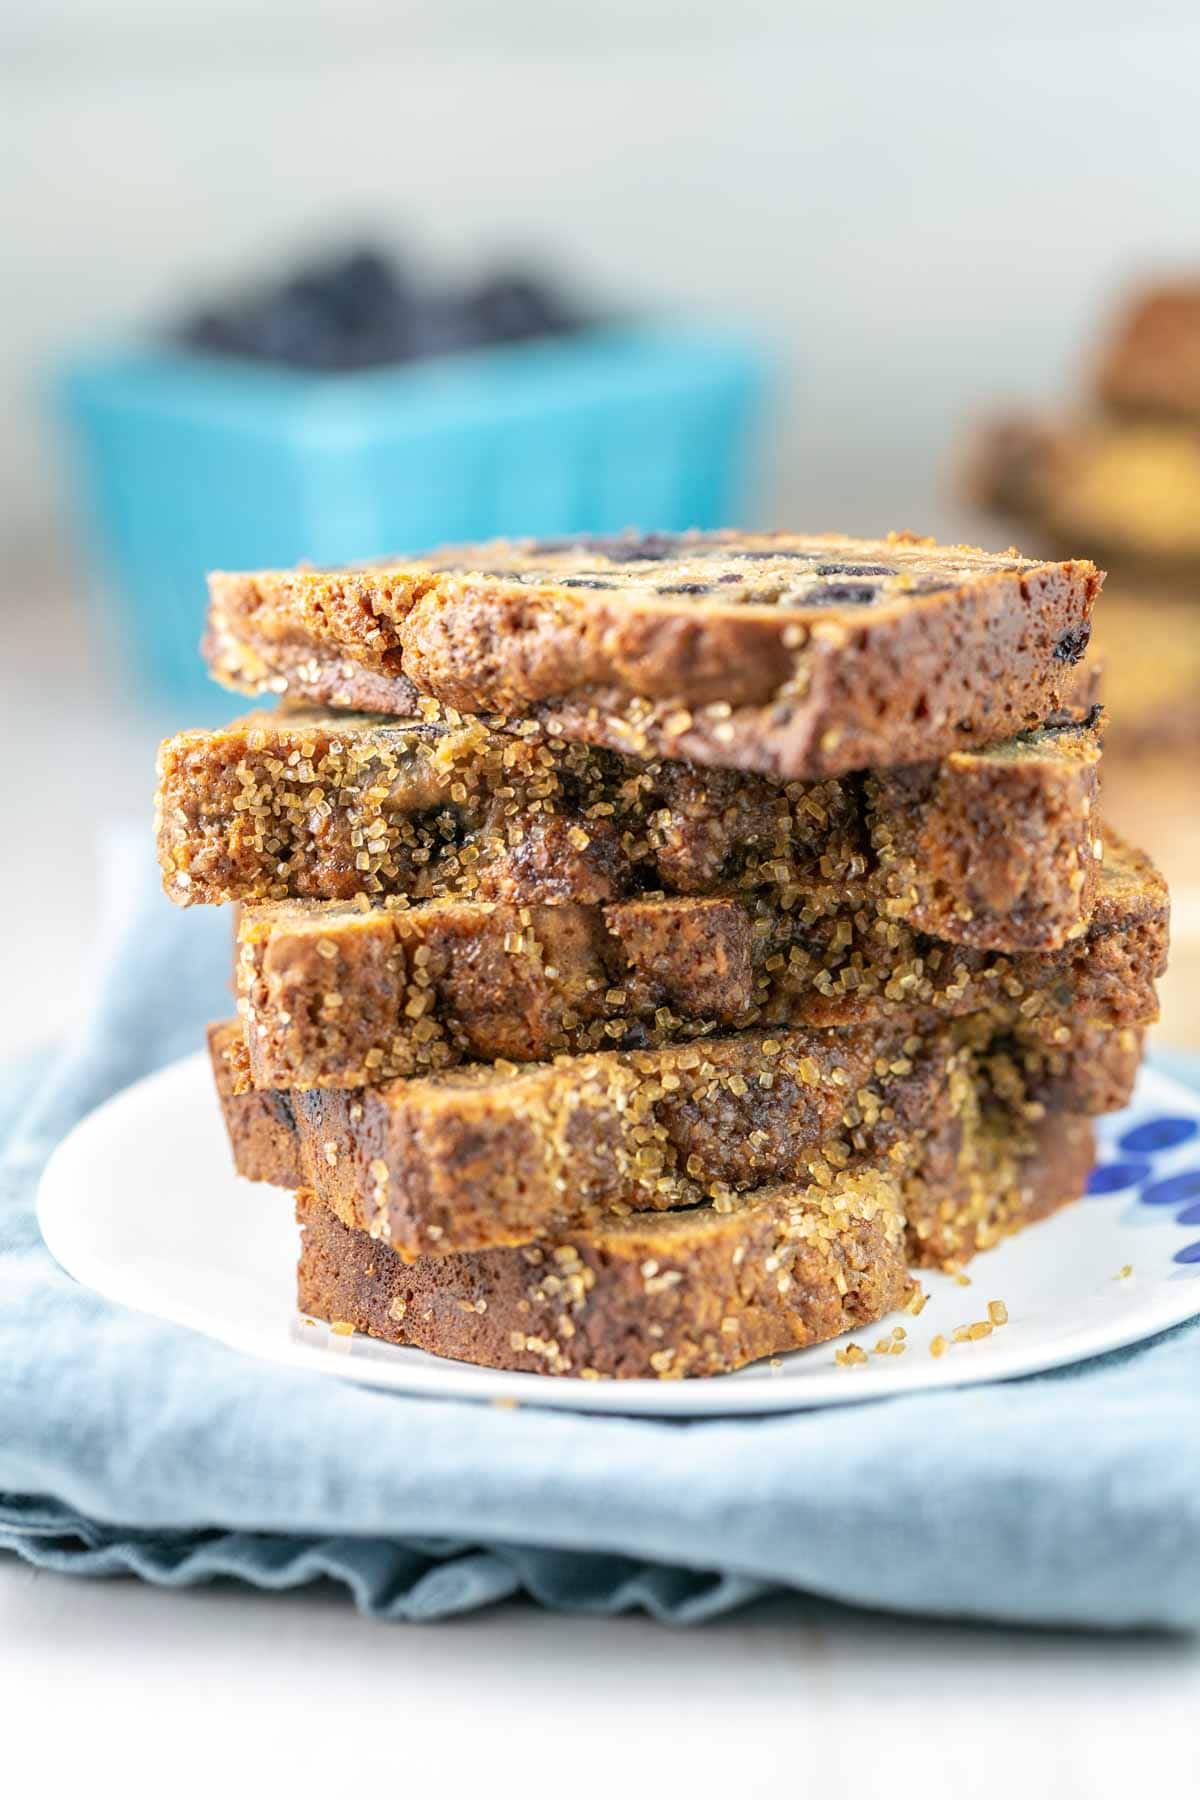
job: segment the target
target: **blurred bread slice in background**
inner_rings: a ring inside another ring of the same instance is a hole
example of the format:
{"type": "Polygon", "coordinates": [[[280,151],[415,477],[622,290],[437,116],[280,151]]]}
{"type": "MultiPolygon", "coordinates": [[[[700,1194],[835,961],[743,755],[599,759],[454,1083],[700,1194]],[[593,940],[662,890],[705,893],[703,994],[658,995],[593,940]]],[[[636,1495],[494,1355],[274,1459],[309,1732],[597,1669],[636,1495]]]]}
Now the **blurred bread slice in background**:
{"type": "Polygon", "coordinates": [[[1063,406],[1017,407],[980,420],[969,430],[958,472],[960,498],[985,518],[988,542],[1007,529],[1026,554],[1091,554],[1109,571],[1094,617],[1089,662],[1098,668],[1107,718],[1102,775],[1105,817],[1146,846],[1167,874],[1174,896],[1172,964],[1163,985],[1163,1041],[1194,1042],[1200,999],[1200,280],[1200,275],[1137,287],[1117,306],[1111,326],[1084,359],[1089,370],[1084,391],[1063,406]]]}

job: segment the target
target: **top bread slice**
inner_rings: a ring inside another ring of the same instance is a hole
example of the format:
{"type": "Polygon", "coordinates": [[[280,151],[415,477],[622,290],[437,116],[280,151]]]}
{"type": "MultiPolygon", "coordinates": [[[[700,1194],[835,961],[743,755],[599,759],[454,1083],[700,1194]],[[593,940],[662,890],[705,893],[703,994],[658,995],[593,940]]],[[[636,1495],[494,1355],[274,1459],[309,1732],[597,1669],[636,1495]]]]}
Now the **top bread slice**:
{"type": "Polygon", "coordinates": [[[409,562],[334,571],[301,570],[213,575],[206,653],[215,677],[234,688],[395,715],[412,715],[423,695],[459,712],[541,717],[553,733],[642,756],[664,756],[794,779],[902,765],[1006,737],[1041,723],[1063,703],[1088,642],[1092,606],[1103,576],[1089,561],[1048,563],[895,533],[882,540],[725,532],[465,545],[409,562]]]}

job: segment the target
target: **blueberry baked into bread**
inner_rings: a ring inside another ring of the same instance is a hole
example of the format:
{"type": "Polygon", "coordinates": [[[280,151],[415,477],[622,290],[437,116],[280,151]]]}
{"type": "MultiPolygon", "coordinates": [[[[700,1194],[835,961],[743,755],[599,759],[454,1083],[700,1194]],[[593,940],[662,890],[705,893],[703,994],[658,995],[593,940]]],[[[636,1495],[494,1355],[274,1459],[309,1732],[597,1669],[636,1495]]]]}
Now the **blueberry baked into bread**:
{"type": "Polygon", "coordinates": [[[278,703],[215,731],[181,731],[160,749],[155,831],[165,891],[176,905],[236,903],[236,1017],[210,1028],[212,1073],[237,1172],[294,1193],[302,1240],[298,1298],[308,1316],[457,1360],[579,1379],[705,1377],[826,1341],[913,1304],[912,1267],[955,1267],[1080,1195],[1091,1163],[1091,1117],[1129,1099],[1167,950],[1168,896],[1156,869],[1103,822],[1104,725],[1086,653],[1101,575],[1089,561],[1040,562],[897,534],[882,539],[720,532],[478,544],[368,568],[213,575],[206,656],[220,681],[278,703]]]}

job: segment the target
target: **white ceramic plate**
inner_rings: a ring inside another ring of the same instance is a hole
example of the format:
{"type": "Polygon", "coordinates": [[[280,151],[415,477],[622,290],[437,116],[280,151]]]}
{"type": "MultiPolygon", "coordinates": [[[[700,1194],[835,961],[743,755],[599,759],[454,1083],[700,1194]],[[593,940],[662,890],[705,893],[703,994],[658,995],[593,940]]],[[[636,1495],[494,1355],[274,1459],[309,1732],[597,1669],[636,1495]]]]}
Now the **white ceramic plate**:
{"type": "Polygon", "coordinates": [[[969,1287],[941,1274],[922,1277],[930,1300],[917,1319],[903,1314],[845,1340],[870,1351],[895,1321],[907,1329],[907,1350],[847,1368],[835,1363],[835,1344],[822,1345],[710,1380],[602,1382],[488,1371],[354,1336],[340,1336],[298,1314],[293,1303],[297,1236],[290,1194],[235,1177],[205,1057],[197,1054],[130,1087],[83,1120],[53,1154],[42,1179],[37,1210],[46,1244],[68,1273],[109,1298],[208,1334],[246,1352],[312,1371],[426,1396],[518,1401],[586,1411],[698,1417],[792,1410],[1018,1376],[1083,1359],[1140,1340],[1200,1312],[1200,1098],[1161,1074],[1144,1070],[1131,1108],[1098,1123],[1099,1159],[1088,1199],[973,1262],[969,1287]],[[985,1316],[993,1298],[1006,1304],[1010,1322],[980,1341],[957,1343],[935,1360],[930,1340],[985,1316]]]}

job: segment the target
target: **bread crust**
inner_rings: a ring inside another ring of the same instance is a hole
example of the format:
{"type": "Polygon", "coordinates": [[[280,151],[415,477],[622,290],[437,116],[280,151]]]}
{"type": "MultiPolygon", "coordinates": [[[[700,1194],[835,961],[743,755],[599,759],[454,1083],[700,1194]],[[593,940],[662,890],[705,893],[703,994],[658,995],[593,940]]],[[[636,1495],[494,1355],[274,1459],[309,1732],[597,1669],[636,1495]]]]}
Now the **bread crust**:
{"type": "Polygon", "coordinates": [[[816,779],[861,768],[901,765],[1004,738],[1043,722],[1068,697],[1072,669],[1087,649],[1092,607],[1103,577],[1089,561],[1045,563],[894,533],[882,540],[723,532],[548,546],[531,542],[459,547],[417,562],[362,569],[213,574],[206,652],[214,676],[240,692],[281,694],[340,707],[409,715],[423,695],[464,712],[538,717],[567,739],[790,779],[816,779]]]}
{"type": "Polygon", "coordinates": [[[866,775],[865,784],[872,848],[885,912],[930,935],[984,949],[1056,950],[1075,936],[1094,905],[1100,841],[1100,715],[1097,708],[1081,723],[1052,726],[982,752],[955,752],[941,761],[866,775]]]}

